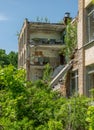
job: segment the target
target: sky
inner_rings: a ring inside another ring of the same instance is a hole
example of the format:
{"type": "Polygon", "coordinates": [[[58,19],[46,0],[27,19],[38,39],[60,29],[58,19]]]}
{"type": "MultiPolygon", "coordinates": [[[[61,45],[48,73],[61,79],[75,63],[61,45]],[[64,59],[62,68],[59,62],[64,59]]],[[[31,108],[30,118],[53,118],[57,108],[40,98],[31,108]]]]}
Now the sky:
{"type": "Polygon", "coordinates": [[[62,20],[64,17],[65,12],[70,12],[71,17],[74,18],[77,16],[78,8],[78,0],[0,0],[0,49],[4,49],[6,52],[7,53],[11,53],[9,52],[13,51],[17,52],[18,50],[18,40],[17,33],[19,33],[21,29],[25,18],[26,18],[30,21],[36,21],[37,17],[42,18],[43,18],[47,17],[51,23],[56,23],[62,20]]]}

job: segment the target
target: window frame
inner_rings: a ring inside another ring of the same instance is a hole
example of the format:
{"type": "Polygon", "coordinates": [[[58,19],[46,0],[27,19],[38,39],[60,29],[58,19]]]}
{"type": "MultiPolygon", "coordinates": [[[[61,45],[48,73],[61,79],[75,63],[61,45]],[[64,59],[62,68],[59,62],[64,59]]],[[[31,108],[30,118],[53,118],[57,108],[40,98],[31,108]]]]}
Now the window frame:
{"type": "Polygon", "coordinates": [[[93,83],[94,86],[94,79],[91,77],[94,76],[94,64],[91,65],[87,66],[86,69],[86,95],[90,97],[91,96],[90,91],[90,89],[94,89],[94,87],[90,85],[93,83]],[[92,78],[92,79],[91,80],[91,78],[92,78]]]}
{"type": "Polygon", "coordinates": [[[92,5],[88,8],[87,9],[87,30],[86,28],[87,32],[87,39],[88,43],[90,43],[94,41],[94,37],[91,33],[91,29],[92,29],[90,17],[93,15],[94,15],[94,5],[92,5]],[[93,37],[93,38],[92,39],[92,37],[93,37]]]}

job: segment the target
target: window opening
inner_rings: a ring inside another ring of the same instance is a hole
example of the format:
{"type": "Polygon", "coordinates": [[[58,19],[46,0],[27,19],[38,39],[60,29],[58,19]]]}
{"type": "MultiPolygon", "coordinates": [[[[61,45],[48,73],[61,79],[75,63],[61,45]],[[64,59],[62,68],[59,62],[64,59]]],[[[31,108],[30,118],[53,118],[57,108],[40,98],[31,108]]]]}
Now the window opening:
{"type": "Polygon", "coordinates": [[[78,70],[77,70],[73,72],[72,71],[71,76],[70,89],[70,93],[71,95],[75,93],[78,93],[78,70]]]}

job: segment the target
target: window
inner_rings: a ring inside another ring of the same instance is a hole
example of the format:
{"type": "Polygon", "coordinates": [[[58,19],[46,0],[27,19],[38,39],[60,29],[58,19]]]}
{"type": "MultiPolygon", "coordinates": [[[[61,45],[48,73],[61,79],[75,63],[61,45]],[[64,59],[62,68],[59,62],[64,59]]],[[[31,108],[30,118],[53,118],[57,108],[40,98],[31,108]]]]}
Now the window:
{"type": "Polygon", "coordinates": [[[94,65],[91,65],[87,67],[86,70],[86,95],[89,96],[91,95],[90,90],[94,88],[94,65]]]}
{"type": "Polygon", "coordinates": [[[59,56],[60,58],[60,64],[63,65],[65,64],[65,57],[64,56],[60,54],[59,56]]]}
{"type": "Polygon", "coordinates": [[[88,29],[87,27],[88,36],[87,36],[88,38],[88,42],[90,42],[94,41],[94,5],[90,6],[87,10],[87,14],[88,18],[87,23],[88,21],[87,25],[88,29]]]}
{"type": "Polygon", "coordinates": [[[78,71],[76,70],[77,71],[73,71],[71,74],[70,87],[70,95],[75,94],[73,93],[78,93],[78,71]]]}

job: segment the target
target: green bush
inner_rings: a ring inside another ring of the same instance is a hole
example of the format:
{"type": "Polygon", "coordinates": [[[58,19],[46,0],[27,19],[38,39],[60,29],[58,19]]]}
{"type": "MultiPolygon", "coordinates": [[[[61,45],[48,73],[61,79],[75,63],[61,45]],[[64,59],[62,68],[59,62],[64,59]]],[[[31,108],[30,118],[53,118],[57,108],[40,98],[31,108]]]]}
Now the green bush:
{"type": "Polygon", "coordinates": [[[72,97],[69,99],[68,99],[66,103],[61,106],[59,113],[57,116],[57,119],[60,119],[61,118],[63,125],[64,129],[77,130],[88,130],[88,125],[86,121],[86,115],[88,107],[88,102],[89,102],[88,98],[81,96],[82,97],[78,96],[76,97],[72,97]]]}
{"type": "Polygon", "coordinates": [[[25,78],[25,75],[24,70],[18,70],[14,68],[14,67],[10,65],[10,66],[4,68],[0,68],[0,127],[4,127],[4,130],[64,130],[69,130],[67,129],[74,130],[88,130],[88,123],[86,119],[87,117],[87,109],[88,111],[88,117],[91,130],[93,130],[94,126],[93,122],[94,120],[94,108],[92,107],[88,107],[88,102],[89,102],[88,98],[81,96],[75,96],[68,99],[61,96],[61,94],[57,92],[53,92],[49,86],[43,80],[39,80],[32,82],[26,82],[24,76],[25,78]]]}

